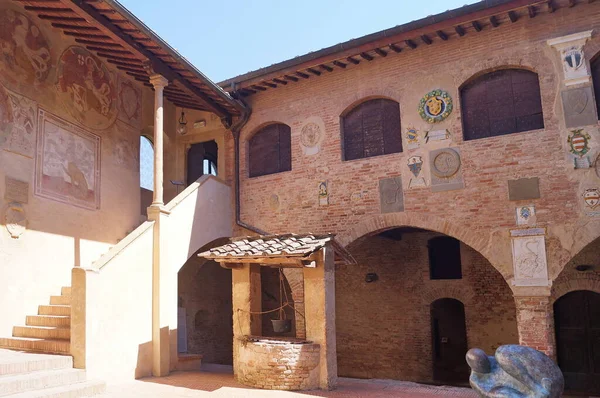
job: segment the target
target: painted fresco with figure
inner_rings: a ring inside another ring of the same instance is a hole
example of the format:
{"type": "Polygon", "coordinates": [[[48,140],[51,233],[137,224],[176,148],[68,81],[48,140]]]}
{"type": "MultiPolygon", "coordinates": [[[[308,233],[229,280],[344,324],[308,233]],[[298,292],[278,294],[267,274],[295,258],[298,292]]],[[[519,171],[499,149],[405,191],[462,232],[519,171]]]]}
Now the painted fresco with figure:
{"type": "Polygon", "coordinates": [[[0,84],[0,148],[5,148],[12,131],[13,121],[13,114],[11,102],[7,92],[0,84]]]}
{"type": "Polygon", "coordinates": [[[118,80],[118,116],[120,120],[136,128],[140,128],[141,123],[142,95],[141,89],[130,80],[119,77],[118,80]]]}
{"type": "Polygon", "coordinates": [[[41,31],[25,14],[9,9],[0,9],[0,74],[14,82],[21,82],[36,85],[45,81],[48,76],[52,63],[49,43],[41,31]]]}
{"type": "Polygon", "coordinates": [[[30,158],[34,158],[36,137],[36,121],[37,105],[34,101],[15,93],[8,93],[12,109],[13,115],[13,121],[10,132],[7,136],[7,140],[5,150],[16,153],[30,158]]]}
{"type": "Polygon", "coordinates": [[[100,137],[86,131],[40,108],[38,116],[38,123],[39,127],[35,179],[35,195],[89,209],[98,209],[100,205],[100,137]]]}
{"type": "Polygon", "coordinates": [[[56,87],[59,97],[70,113],[83,125],[95,129],[104,129],[113,124],[117,115],[117,100],[115,84],[110,72],[98,58],[82,47],[72,46],[63,52],[58,64],[58,81],[56,87]]]}

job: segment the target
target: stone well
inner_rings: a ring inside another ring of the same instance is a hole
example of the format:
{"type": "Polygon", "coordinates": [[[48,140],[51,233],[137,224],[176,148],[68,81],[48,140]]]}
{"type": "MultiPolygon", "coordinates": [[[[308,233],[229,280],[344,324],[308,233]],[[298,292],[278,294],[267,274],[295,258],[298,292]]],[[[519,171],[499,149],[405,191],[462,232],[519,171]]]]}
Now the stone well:
{"type": "Polygon", "coordinates": [[[319,375],[320,345],[300,340],[290,340],[266,338],[252,338],[245,338],[239,348],[238,364],[236,377],[239,382],[252,387],[264,389],[293,390],[307,390],[319,388],[319,375]]]}

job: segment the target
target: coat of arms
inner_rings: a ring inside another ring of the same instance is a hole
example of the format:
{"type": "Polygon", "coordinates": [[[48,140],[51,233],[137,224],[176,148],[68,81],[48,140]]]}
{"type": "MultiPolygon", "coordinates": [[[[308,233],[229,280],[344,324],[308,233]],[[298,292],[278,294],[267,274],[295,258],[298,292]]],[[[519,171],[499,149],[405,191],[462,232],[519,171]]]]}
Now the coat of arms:
{"type": "Polygon", "coordinates": [[[594,209],[600,204],[600,189],[594,188],[592,189],[586,189],[583,194],[583,198],[585,203],[589,208],[594,209]]]}
{"type": "Polygon", "coordinates": [[[570,152],[578,156],[582,157],[590,151],[589,145],[590,135],[586,133],[581,129],[571,131],[572,134],[568,137],[568,142],[570,145],[570,152]]]}
{"type": "Polygon", "coordinates": [[[443,121],[449,116],[453,109],[452,97],[445,91],[438,89],[430,92],[423,97],[420,101],[418,109],[419,113],[423,120],[429,123],[437,123],[443,121]]]}
{"type": "Polygon", "coordinates": [[[408,159],[408,165],[409,169],[415,177],[418,177],[421,171],[422,167],[423,161],[421,156],[413,156],[408,159]]]}

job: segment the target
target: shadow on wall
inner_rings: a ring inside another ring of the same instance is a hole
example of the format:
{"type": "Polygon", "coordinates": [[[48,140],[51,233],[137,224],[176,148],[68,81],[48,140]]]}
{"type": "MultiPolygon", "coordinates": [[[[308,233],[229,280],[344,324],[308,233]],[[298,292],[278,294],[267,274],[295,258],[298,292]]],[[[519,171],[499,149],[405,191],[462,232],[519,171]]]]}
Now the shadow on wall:
{"type": "Polygon", "coordinates": [[[179,312],[186,315],[178,321],[179,337],[179,351],[203,356],[203,363],[210,363],[226,365],[231,365],[233,356],[232,349],[233,334],[232,311],[232,280],[231,271],[223,268],[216,262],[197,257],[199,253],[228,242],[228,238],[220,238],[202,247],[193,254],[179,271],[178,276],[179,312]]]}

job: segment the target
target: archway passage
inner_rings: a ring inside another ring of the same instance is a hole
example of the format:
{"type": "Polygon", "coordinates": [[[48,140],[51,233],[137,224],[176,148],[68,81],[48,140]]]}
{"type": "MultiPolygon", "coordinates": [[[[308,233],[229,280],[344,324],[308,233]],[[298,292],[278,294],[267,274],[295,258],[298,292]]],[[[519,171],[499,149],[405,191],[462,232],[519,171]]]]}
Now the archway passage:
{"type": "Polygon", "coordinates": [[[233,359],[232,343],[233,339],[232,284],[231,271],[223,268],[215,261],[198,258],[195,253],[184,265],[178,273],[178,311],[179,315],[178,324],[178,351],[181,353],[202,355],[202,364],[209,364],[232,365],[233,359]]]}
{"type": "Polygon", "coordinates": [[[468,350],[465,314],[465,309],[463,303],[459,300],[448,298],[435,300],[431,305],[432,338],[433,342],[433,377],[435,382],[454,383],[461,383],[468,379],[469,375],[469,369],[464,359],[468,350]]]}
{"type": "MultiPolygon", "coordinates": [[[[450,244],[451,237],[436,232],[410,227],[400,227],[381,231],[371,232],[346,246],[358,264],[338,267],[335,274],[336,298],[336,334],[338,375],[344,377],[390,379],[434,383],[434,349],[431,319],[432,303],[440,299],[458,299],[464,306],[462,343],[452,356],[453,363],[464,363],[464,346],[465,330],[468,347],[480,347],[491,355],[500,344],[518,344],[515,303],[511,290],[501,274],[477,251],[460,241],[450,244]]],[[[468,375],[460,372],[461,377],[453,377],[453,383],[468,383],[468,375]]],[[[450,338],[454,341],[456,337],[441,335],[450,338]]]]}
{"type": "Polygon", "coordinates": [[[565,295],[556,301],[554,305],[555,322],[557,346],[558,363],[565,377],[565,387],[566,391],[581,392],[591,394],[600,394],[600,294],[589,291],[575,291],[565,295]]]}

